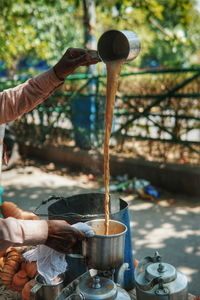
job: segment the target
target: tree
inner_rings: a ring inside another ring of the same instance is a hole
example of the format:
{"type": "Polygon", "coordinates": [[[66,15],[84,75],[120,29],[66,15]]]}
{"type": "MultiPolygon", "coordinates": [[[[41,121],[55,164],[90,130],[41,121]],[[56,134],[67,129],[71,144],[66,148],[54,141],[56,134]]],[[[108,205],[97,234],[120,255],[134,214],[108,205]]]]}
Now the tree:
{"type": "MultiPolygon", "coordinates": [[[[126,29],[133,30],[141,37],[142,45],[142,51],[135,64],[144,66],[153,59],[158,61],[163,66],[182,66],[186,61],[190,64],[196,61],[199,49],[198,38],[194,38],[193,29],[197,37],[200,20],[199,12],[195,8],[195,0],[96,0],[96,9],[97,15],[95,35],[97,40],[104,31],[113,28],[121,30],[126,29]]],[[[19,60],[25,56],[47,59],[50,64],[54,63],[67,46],[84,47],[84,33],[83,18],[86,14],[84,11],[84,0],[0,0],[0,7],[1,14],[0,23],[0,29],[1,33],[0,40],[0,60],[5,62],[10,69],[15,68],[19,60]]]]}
{"type": "Polygon", "coordinates": [[[184,63],[192,64],[193,62],[194,53],[198,51],[199,47],[198,43],[199,39],[194,37],[193,30],[195,30],[196,34],[200,24],[200,15],[195,6],[196,1],[192,0],[140,0],[128,1],[126,0],[114,1],[115,5],[113,7],[113,1],[98,1],[97,2],[97,9],[103,12],[103,17],[98,13],[97,15],[101,17],[101,22],[97,19],[97,24],[101,23],[100,27],[105,29],[116,28],[121,30],[125,29],[134,30],[141,37],[142,47],[141,55],[137,58],[136,62],[138,65],[147,66],[151,60],[157,60],[161,66],[167,67],[174,66],[183,66],[184,63]]]}
{"type": "Polygon", "coordinates": [[[13,0],[8,0],[1,4],[2,17],[0,20],[0,29],[1,33],[0,40],[0,60],[4,61],[7,67],[11,70],[16,68],[16,66],[20,59],[26,56],[43,59],[47,59],[50,64],[55,62],[65,49],[70,46],[80,46],[83,41],[83,34],[80,25],[81,21],[73,6],[69,6],[66,0],[49,1],[47,0],[37,0],[33,1],[21,0],[11,1],[13,0]]]}

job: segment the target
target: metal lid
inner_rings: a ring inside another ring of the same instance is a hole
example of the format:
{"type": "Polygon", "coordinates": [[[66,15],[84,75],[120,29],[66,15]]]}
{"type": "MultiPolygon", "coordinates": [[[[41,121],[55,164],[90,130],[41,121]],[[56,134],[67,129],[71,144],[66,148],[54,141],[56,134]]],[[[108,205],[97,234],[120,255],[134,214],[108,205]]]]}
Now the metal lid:
{"type": "Polygon", "coordinates": [[[145,277],[148,281],[152,281],[155,278],[162,278],[163,283],[167,283],[172,281],[176,279],[177,275],[177,272],[175,268],[171,265],[167,263],[162,263],[158,262],[160,263],[153,263],[148,265],[145,271],[145,277]]]}
{"type": "Polygon", "coordinates": [[[78,286],[78,292],[80,292],[83,296],[84,294],[84,299],[89,300],[111,300],[115,299],[117,292],[117,287],[115,283],[111,280],[103,277],[94,276],[96,277],[86,279],[81,281],[80,282],[78,286]]]}

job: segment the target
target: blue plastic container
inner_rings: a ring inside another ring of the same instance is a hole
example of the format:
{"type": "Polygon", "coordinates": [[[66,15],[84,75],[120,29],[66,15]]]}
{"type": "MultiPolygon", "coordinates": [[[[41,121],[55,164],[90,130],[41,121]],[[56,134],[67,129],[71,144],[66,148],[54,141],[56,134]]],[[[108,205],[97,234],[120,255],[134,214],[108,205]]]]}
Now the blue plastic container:
{"type": "MultiPolygon", "coordinates": [[[[1,205],[3,201],[2,197],[4,190],[4,189],[1,185],[0,187],[0,205],[1,205]]],[[[0,217],[2,217],[2,215],[0,212],[0,217]]]]}
{"type": "Polygon", "coordinates": [[[0,188],[0,206],[2,204],[3,200],[2,201],[2,197],[4,190],[4,189],[1,185],[0,188]]]}
{"type": "MultiPolygon", "coordinates": [[[[48,208],[49,219],[64,219],[71,224],[79,222],[85,222],[93,219],[104,218],[104,193],[89,193],[87,194],[80,194],[72,196],[67,198],[63,198],[52,204],[48,208]],[[72,213],[72,215],[67,215],[68,213],[72,213]]],[[[124,288],[127,290],[133,289],[135,285],[134,274],[134,270],[132,250],[131,232],[130,225],[130,220],[128,206],[127,202],[121,199],[117,198],[113,195],[111,195],[110,204],[110,219],[116,220],[124,223],[127,227],[127,231],[125,239],[124,262],[129,263],[129,270],[125,271],[124,282],[124,288]]]]}
{"type": "Polygon", "coordinates": [[[72,123],[74,128],[74,135],[75,141],[77,146],[83,149],[90,149],[91,147],[91,125],[93,121],[91,120],[92,106],[92,97],[83,96],[81,97],[74,98],[71,104],[72,113],[71,118],[72,123]]]}

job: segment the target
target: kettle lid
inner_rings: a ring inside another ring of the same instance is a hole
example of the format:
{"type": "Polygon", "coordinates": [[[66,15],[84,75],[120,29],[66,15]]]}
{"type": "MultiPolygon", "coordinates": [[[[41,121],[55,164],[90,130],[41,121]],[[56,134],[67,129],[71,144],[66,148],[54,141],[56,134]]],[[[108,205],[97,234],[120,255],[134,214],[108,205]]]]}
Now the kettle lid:
{"type": "Polygon", "coordinates": [[[78,285],[77,290],[82,296],[83,294],[83,298],[87,300],[112,300],[116,298],[117,292],[117,287],[115,283],[111,280],[107,278],[97,276],[91,277],[86,277],[81,280],[78,285]]]}
{"type": "Polygon", "coordinates": [[[171,264],[160,262],[156,262],[158,263],[153,263],[148,265],[145,270],[145,278],[149,281],[151,281],[156,278],[161,278],[163,283],[167,283],[172,281],[176,279],[177,275],[177,272],[174,266],[170,265],[171,264]]]}

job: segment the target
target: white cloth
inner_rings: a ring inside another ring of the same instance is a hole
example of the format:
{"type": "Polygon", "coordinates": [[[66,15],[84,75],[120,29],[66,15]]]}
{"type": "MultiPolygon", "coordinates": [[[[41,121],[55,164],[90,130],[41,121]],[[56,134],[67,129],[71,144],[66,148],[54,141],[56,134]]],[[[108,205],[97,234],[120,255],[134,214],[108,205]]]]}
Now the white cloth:
{"type": "Polygon", "coordinates": [[[93,231],[92,227],[88,226],[87,224],[82,222],[79,222],[71,226],[74,227],[78,230],[82,232],[88,237],[90,237],[94,235],[94,231],[93,231]]]}
{"type": "MultiPolygon", "coordinates": [[[[55,279],[58,275],[65,272],[67,268],[67,263],[65,258],[65,254],[56,251],[44,245],[38,245],[37,247],[28,251],[23,254],[24,258],[28,261],[36,261],[37,263],[37,267],[38,273],[42,275],[43,276],[47,283],[49,283],[55,279]]],[[[92,228],[86,224],[81,222],[80,222],[73,225],[72,226],[86,234],[86,236],[90,236],[94,235],[92,228]]]]}
{"type": "Polygon", "coordinates": [[[24,253],[24,257],[29,261],[37,261],[37,269],[39,273],[40,274],[44,277],[47,283],[49,283],[53,280],[60,274],[65,272],[67,267],[67,263],[65,259],[65,255],[54,250],[44,245],[38,245],[36,248],[24,253]]]}

